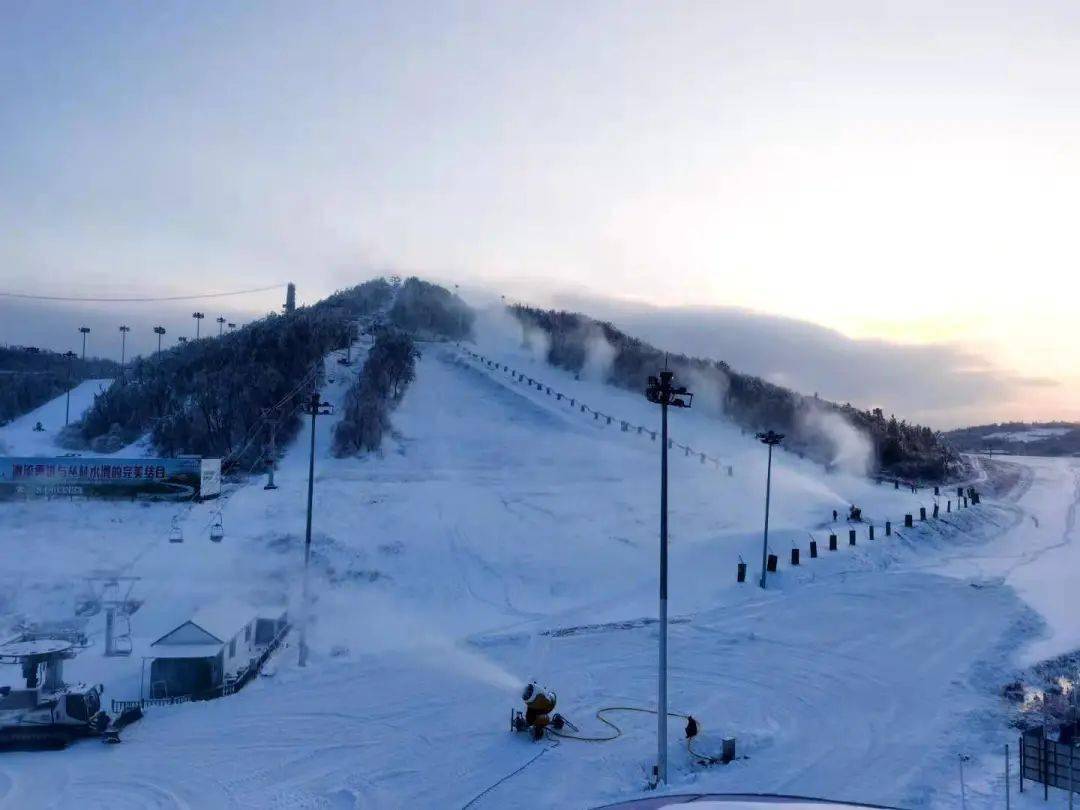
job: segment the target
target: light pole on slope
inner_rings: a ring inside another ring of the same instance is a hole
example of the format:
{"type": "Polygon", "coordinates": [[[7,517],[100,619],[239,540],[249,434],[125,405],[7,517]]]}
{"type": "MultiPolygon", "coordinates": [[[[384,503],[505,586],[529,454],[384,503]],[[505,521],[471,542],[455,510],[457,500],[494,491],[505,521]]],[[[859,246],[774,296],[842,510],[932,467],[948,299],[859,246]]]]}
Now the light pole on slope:
{"type": "Polygon", "coordinates": [[[658,724],[657,733],[658,759],[656,769],[657,785],[667,782],[667,609],[668,587],[668,517],[667,512],[668,490],[668,407],[690,408],[692,396],[685,387],[672,386],[673,372],[666,370],[659,372],[659,377],[649,377],[645,394],[649,401],[661,406],[662,435],[661,452],[660,533],[659,618],[658,724]]]}
{"type": "Polygon", "coordinates": [[[769,514],[771,487],[771,461],[773,447],[779,445],[785,436],[770,430],[769,431],[757,434],[757,438],[768,447],[767,477],[763,547],[763,553],[760,586],[762,590],[766,588],[768,543],[769,514]]]}

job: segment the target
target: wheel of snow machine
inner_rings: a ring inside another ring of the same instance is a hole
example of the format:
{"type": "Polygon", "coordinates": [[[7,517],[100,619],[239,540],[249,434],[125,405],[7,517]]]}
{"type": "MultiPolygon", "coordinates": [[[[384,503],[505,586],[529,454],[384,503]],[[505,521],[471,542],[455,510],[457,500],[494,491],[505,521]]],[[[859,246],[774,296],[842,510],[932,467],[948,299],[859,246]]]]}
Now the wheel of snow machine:
{"type": "Polygon", "coordinates": [[[521,732],[526,730],[527,726],[524,717],[520,712],[516,712],[512,710],[511,725],[511,731],[521,732]]]}

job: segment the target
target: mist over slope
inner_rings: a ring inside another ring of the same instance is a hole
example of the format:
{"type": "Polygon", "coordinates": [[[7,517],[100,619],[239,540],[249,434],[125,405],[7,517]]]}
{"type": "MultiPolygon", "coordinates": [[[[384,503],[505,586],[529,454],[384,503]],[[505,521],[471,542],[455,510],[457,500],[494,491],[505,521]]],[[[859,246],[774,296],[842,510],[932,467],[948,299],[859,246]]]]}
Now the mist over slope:
{"type": "Polygon", "coordinates": [[[880,472],[898,476],[938,480],[947,475],[953,455],[932,429],[891,416],[887,419],[880,408],[865,412],[849,404],[839,405],[816,396],[806,396],[754,376],[737,372],[722,361],[667,353],[616,328],[610,323],[598,321],[586,315],[517,305],[510,310],[522,325],[524,342],[540,346],[539,353],[553,365],[628,389],[641,390],[646,378],[668,363],[677,376],[716,416],[725,416],[747,431],[774,429],[786,433],[788,446],[829,467],[840,466],[849,472],[864,473],[880,472]]]}

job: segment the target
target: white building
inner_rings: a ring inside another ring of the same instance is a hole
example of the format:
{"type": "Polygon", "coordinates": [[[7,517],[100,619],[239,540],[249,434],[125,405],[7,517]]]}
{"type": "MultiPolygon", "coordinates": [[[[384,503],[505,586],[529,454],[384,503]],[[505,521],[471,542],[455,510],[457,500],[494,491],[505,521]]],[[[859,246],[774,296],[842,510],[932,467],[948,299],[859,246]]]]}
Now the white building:
{"type": "Polygon", "coordinates": [[[152,698],[186,696],[210,696],[217,690],[229,685],[253,665],[286,626],[287,616],[284,608],[258,608],[233,600],[223,600],[201,609],[188,619],[152,643],[147,656],[151,663],[148,683],[144,684],[145,693],[152,698]]]}

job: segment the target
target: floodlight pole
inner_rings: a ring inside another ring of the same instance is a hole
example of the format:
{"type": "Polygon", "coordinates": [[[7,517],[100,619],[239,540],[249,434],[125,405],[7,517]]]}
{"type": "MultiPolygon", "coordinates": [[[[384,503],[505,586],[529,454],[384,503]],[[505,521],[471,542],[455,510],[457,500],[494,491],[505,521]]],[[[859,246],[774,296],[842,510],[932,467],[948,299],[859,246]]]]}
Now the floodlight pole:
{"type": "Polygon", "coordinates": [[[757,434],[757,438],[768,447],[767,479],[763,544],[763,553],[760,585],[761,589],[766,589],[768,543],[768,533],[771,486],[771,460],[773,447],[780,444],[785,435],[770,431],[757,434]]]}
{"type": "Polygon", "coordinates": [[[76,356],[74,352],[69,350],[63,355],[68,359],[67,378],[67,389],[65,407],[65,426],[69,425],[70,405],[71,379],[72,367],[72,361],[76,356]]]}
{"type": "Polygon", "coordinates": [[[307,662],[307,632],[309,608],[309,570],[312,528],[313,494],[316,424],[317,415],[325,415],[331,413],[331,405],[320,400],[317,387],[313,384],[312,392],[305,411],[311,416],[311,431],[306,525],[302,590],[301,621],[299,645],[299,667],[305,667],[307,662]]]}
{"type": "Polygon", "coordinates": [[[668,407],[690,407],[692,395],[685,388],[672,386],[673,372],[665,369],[656,377],[649,377],[646,396],[649,401],[661,405],[661,435],[660,553],[659,604],[659,642],[657,740],[658,754],[656,770],[657,785],[666,783],[667,779],[667,620],[668,576],[668,407]]]}
{"type": "Polygon", "coordinates": [[[157,350],[160,354],[161,350],[162,337],[166,334],[165,328],[159,325],[153,328],[154,333],[157,335],[158,343],[157,350]]]}
{"type": "Polygon", "coordinates": [[[205,316],[205,314],[201,312],[194,312],[191,316],[195,319],[196,325],[196,340],[200,339],[200,333],[201,321],[205,316]]]}
{"type": "Polygon", "coordinates": [[[83,326],[79,328],[79,331],[82,335],[82,360],[85,361],[86,355],[86,340],[87,334],[91,331],[89,327],[83,326]]]}
{"type": "Polygon", "coordinates": [[[121,374],[124,375],[124,369],[126,357],[126,335],[130,330],[130,326],[122,325],[118,327],[122,337],[121,364],[121,374]]]}
{"type": "Polygon", "coordinates": [[[219,338],[222,336],[224,327],[226,320],[223,316],[219,316],[216,320],[219,325],[219,338]]]}

